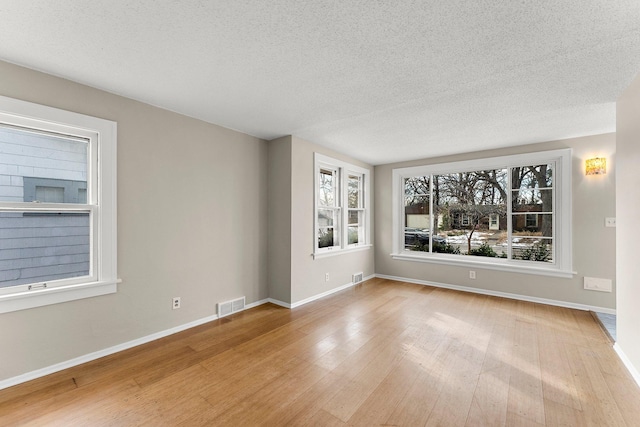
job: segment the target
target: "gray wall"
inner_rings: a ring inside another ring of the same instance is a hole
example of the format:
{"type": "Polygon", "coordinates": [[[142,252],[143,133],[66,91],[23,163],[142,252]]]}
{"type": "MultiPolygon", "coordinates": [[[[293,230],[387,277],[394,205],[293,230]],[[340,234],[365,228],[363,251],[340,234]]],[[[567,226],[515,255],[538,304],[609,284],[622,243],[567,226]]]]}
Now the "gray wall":
{"type": "Polygon", "coordinates": [[[287,304],[291,303],[291,215],[292,210],[291,177],[292,164],[291,159],[292,150],[291,145],[291,135],[268,142],[268,186],[269,190],[268,205],[268,239],[269,245],[268,256],[268,273],[269,297],[287,304]]]}
{"type": "Polygon", "coordinates": [[[618,167],[616,187],[618,196],[617,205],[617,270],[618,282],[617,305],[617,344],[635,368],[637,374],[640,370],[640,311],[637,306],[640,301],[640,288],[638,281],[640,274],[640,264],[638,254],[638,245],[640,233],[640,170],[640,75],[638,75],[628,89],[622,94],[617,104],[617,145],[618,167]]]}
{"type": "MultiPolygon", "coordinates": [[[[295,303],[352,282],[352,273],[363,272],[365,277],[374,274],[374,253],[373,248],[314,260],[312,256],[315,236],[314,229],[314,156],[315,152],[371,170],[370,177],[373,181],[373,166],[293,136],[292,141],[292,182],[291,186],[292,198],[291,227],[291,286],[292,302],[295,303]],[[329,273],[330,281],[325,281],[325,273],[329,273]]],[[[372,229],[371,242],[375,238],[372,229]]],[[[375,223],[373,213],[370,220],[375,223]]],[[[373,189],[375,182],[371,182],[371,189],[373,189]]]]}
{"type": "Polygon", "coordinates": [[[604,228],[605,217],[615,217],[615,134],[606,134],[517,147],[385,165],[375,166],[375,212],[376,218],[375,265],[377,274],[463,286],[526,296],[613,309],[615,305],[615,293],[604,293],[583,289],[583,276],[613,279],[615,292],[615,228],[604,228]],[[392,224],[392,168],[458,161],[555,149],[573,148],[573,269],[578,272],[573,279],[566,279],[526,274],[512,273],[476,268],[477,280],[469,280],[469,268],[427,263],[394,260],[389,256],[392,252],[391,242],[392,224]],[[584,176],[584,160],[597,155],[607,157],[607,175],[584,176]]]}
{"type": "Polygon", "coordinates": [[[55,77],[0,61],[0,95],[6,96],[116,121],[118,125],[118,272],[123,281],[115,294],[9,313],[0,314],[0,337],[1,347],[0,380],[6,379],[216,314],[216,303],[244,295],[249,303],[267,298],[267,178],[267,143],[262,140],[55,77]],[[182,309],[171,310],[171,297],[182,296],[182,309]]]}
{"type": "Polygon", "coordinates": [[[370,179],[373,178],[373,167],[357,160],[293,136],[288,136],[269,142],[269,247],[268,264],[270,297],[287,304],[295,304],[351,283],[353,273],[363,272],[366,277],[374,274],[374,254],[372,248],[366,250],[346,253],[319,259],[313,259],[315,237],[314,228],[314,156],[316,152],[371,170],[370,179]],[[325,273],[329,273],[330,281],[325,281],[325,273]]]}

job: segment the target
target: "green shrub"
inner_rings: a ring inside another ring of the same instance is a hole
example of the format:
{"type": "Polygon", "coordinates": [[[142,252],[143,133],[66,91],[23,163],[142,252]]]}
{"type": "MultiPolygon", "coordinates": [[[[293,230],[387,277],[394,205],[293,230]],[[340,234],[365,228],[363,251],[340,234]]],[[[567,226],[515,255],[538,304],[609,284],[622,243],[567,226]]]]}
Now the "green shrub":
{"type": "Polygon", "coordinates": [[[548,261],[551,256],[552,251],[546,243],[537,242],[532,246],[522,250],[520,257],[522,260],[539,261],[548,261]]]}
{"type": "Polygon", "coordinates": [[[485,242],[480,247],[476,249],[471,249],[468,254],[471,255],[477,256],[492,257],[498,257],[498,254],[493,250],[489,244],[485,242]]]}
{"type": "Polygon", "coordinates": [[[442,253],[456,254],[460,254],[460,250],[457,246],[453,246],[447,242],[441,243],[433,241],[432,248],[433,252],[442,253]]]}

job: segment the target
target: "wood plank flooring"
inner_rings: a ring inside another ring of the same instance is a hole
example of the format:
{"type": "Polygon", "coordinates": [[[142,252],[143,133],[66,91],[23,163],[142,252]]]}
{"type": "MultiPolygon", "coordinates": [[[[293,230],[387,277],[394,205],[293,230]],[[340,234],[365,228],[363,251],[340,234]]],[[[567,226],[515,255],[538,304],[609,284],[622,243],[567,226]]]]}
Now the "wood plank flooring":
{"type": "Polygon", "coordinates": [[[375,279],[291,311],[268,304],[0,392],[0,425],[121,426],[228,425],[365,426],[640,426],[640,390],[616,355],[608,338],[588,312],[379,279],[375,279]]]}

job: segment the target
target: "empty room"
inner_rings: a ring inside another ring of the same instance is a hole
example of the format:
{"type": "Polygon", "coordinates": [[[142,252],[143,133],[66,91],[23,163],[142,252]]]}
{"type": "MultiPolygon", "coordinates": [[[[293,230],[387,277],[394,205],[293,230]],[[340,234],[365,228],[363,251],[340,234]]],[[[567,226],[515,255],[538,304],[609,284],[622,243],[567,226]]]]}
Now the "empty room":
{"type": "Polygon", "coordinates": [[[637,259],[640,197],[640,1],[485,1],[481,2],[313,1],[19,1],[0,1],[0,426],[307,426],[637,426],[640,422],[640,264],[637,259]]]}

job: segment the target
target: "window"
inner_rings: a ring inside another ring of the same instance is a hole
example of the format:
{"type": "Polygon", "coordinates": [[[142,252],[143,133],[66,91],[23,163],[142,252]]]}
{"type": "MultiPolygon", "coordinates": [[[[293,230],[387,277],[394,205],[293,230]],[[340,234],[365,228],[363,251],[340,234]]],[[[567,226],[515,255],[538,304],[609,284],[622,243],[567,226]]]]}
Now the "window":
{"type": "Polygon", "coordinates": [[[368,240],[369,209],[368,204],[368,170],[323,155],[315,154],[315,218],[314,223],[315,257],[370,247],[368,240]]]}
{"type": "Polygon", "coordinates": [[[0,97],[0,207],[0,313],[116,292],[116,123],[4,97],[0,97]]]}
{"type": "Polygon", "coordinates": [[[397,259],[444,263],[456,265],[471,265],[503,270],[554,275],[564,277],[571,277],[571,150],[557,150],[529,154],[399,169],[393,171],[394,228],[393,257],[397,259]]]}

